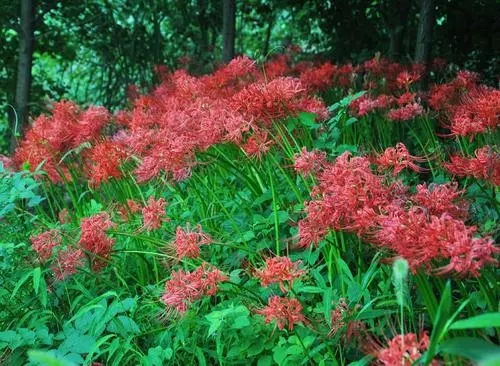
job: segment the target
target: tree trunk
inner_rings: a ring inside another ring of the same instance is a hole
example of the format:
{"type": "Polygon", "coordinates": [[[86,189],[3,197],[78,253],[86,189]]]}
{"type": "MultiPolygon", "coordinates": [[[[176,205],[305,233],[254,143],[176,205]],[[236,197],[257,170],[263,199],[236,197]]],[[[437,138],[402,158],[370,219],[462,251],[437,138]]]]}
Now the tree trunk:
{"type": "Polygon", "coordinates": [[[223,62],[227,63],[234,58],[235,50],[235,31],[236,11],[236,7],[235,0],[224,0],[223,5],[223,62]]]}
{"type": "Polygon", "coordinates": [[[272,18],[270,18],[266,32],[264,47],[263,51],[263,55],[266,59],[267,58],[269,51],[270,41],[271,39],[272,29],[274,25],[274,19],[272,18]]]}
{"type": "Polygon", "coordinates": [[[431,53],[431,43],[434,21],[435,23],[435,5],[434,0],[420,0],[420,16],[417,34],[415,57],[415,62],[425,65],[426,71],[421,80],[421,86],[425,89],[428,83],[428,76],[427,69],[430,61],[431,53]]]}
{"type": "Polygon", "coordinates": [[[19,54],[17,76],[15,101],[16,113],[13,120],[11,121],[12,133],[10,143],[10,150],[12,153],[17,146],[17,140],[18,134],[24,130],[28,123],[29,111],[29,100],[32,77],[32,64],[34,45],[34,0],[21,0],[21,6],[20,29],[20,39],[19,54]]]}
{"type": "Polygon", "coordinates": [[[395,0],[393,3],[393,10],[397,11],[393,15],[395,22],[392,27],[390,35],[390,41],[389,56],[392,60],[396,61],[400,60],[402,54],[403,42],[405,32],[406,24],[409,12],[410,4],[409,0],[395,0]]]}

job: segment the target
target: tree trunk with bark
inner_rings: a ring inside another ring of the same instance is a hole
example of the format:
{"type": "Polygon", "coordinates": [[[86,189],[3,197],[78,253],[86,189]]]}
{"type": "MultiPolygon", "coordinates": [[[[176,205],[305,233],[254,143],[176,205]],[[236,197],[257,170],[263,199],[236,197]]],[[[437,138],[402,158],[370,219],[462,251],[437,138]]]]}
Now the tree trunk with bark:
{"type": "Polygon", "coordinates": [[[235,54],[235,33],[236,11],[236,7],[235,0],[224,0],[223,5],[223,62],[227,63],[233,59],[235,54]]]}
{"type": "Polygon", "coordinates": [[[35,21],[34,0],[21,0],[21,6],[20,29],[20,39],[19,54],[17,74],[15,102],[16,113],[14,114],[11,122],[12,132],[10,143],[10,150],[12,153],[17,146],[18,136],[25,128],[28,124],[29,112],[30,93],[32,78],[32,64],[34,45],[34,25],[35,21]]]}
{"type": "Polygon", "coordinates": [[[415,62],[425,66],[425,73],[421,80],[421,87],[425,89],[428,83],[428,75],[427,70],[430,62],[431,52],[431,43],[434,23],[435,21],[435,5],[434,0],[420,0],[420,16],[417,34],[415,57],[415,62]]]}

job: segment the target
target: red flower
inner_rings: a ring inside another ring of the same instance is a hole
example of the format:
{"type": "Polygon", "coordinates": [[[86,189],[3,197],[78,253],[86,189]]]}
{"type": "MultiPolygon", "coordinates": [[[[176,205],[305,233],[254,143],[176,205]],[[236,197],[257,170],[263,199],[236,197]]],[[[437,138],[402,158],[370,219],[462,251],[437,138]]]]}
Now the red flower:
{"type": "Polygon", "coordinates": [[[220,282],[226,281],[228,277],[217,269],[207,270],[207,263],[204,263],[193,272],[185,272],[182,270],[171,272],[170,278],[165,284],[165,292],[161,299],[168,308],[175,310],[180,313],[185,313],[191,303],[207,295],[215,295],[217,291],[217,287],[220,282]]]}
{"type": "Polygon", "coordinates": [[[403,88],[407,91],[409,90],[409,86],[420,79],[420,75],[418,73],[412,72],[406,70],[400,73],[399,73],[396,79],[396,83],[399,88],[403,88]]]}
{"type": "Polygon", "coordinates": [[[464,190],[458,190],[458,184],[449,182],[445,184],[437,184],[431,183],[428,188],[425,183],[416,187],[417,192],[412,198],[413,201],[429,210],[429,213],[433,215],[439,216],[444,213],[447,213],[457,219],[466,220],[469,215],[468,211],[469,207],[469,202],[465,200],[462,196],[465,192],[464,190]]]}
{"type": "Polygon", "coordinates": [[[375,98],[366,95],[366,94],[350,103],[349,107],[353,114],[357,116],[363,116],[377,109],[384,109],[389,107],[392,104],[394,97],[382,94],[375,98]]]}
{"type": "Polygon", "coordinates": [[[126,158],[126,154],[122,147],[116,143],[111,141],[104,141],[97,144],[87,151],[85,155],[87,175],[91,186],[95,187],[99,186],[102,182],[107,182],[111,178],[120,178],[122,174],[120,170],[120,166],[126,158]]]}
{"type": "Polygon", "coordinates": [[[152,196],[148,200],[148,204],[142,209],[143,223],[142,230],[151,231],[160,228],[162,222],[168,221],[168,218],[166,218],[165,207],[167,206],[167,202],[162,198],[155,200],[152,196]]]}
{"type": "MultiPolygon", "coordinates": [[[[416,360],[420,358],[427,349],[429,345],[429,338],[425,332],[421,332],[420,337],[413,333],[409,333],[402,335],[398,335],[388,342],[388,347],[380,350],[376,355],[379,363],[388,366],[394,366],[398,365],[405,366],[411,366],[416,360]]],[[[433,361],[430,365],[438,365],[438,361],[433,361]]]]}
{"type": "Polygon", "coordinates": [[[475,151],[475,158],[468,158],[456,155],[450,157],[451,162],[443,164],[444,168],[448,170],[451,173],[458,176],[464,176],[469,175],[474,177],[477,179],[482,179],[488,181],[494,185],[499,186],[500,184],[500,154],[496,151],[496,147],[485,146],[475,151]]]}
{"type": "Polygon", "coordinates": [[[292,281],[306,273],[306,271],[298,269],[298,267],[301,263],[300,261],[296,262],[292,262],[289,257],[275,257],[266,259],[264,268],[260,270],[256,270],[254,275],[261,281],[262,286],[266,287],[270,284],[274,283],[278,283],[282,292],[287,292],[283,282],[287,282],[290,286],[292,281]]]}
{"type": "Polygon", "coordinates": [[[86,251],[89,252],[95,256],[92,260],[92,268],[97,271],[106,265],[106,260],[109,256],[112,248],[115,242],[116,241],[106,235],[106,231],[111,228],[116,226],[110,219],[109,215],[105,212],[100,213],[81,220],[81,236],[79,242],[79,246],[86,251]]]}
{"type": "Polygon", "coordinates": [[[59,212],[58,217],[60,224],[65,224],[70,222],[71,220],[71,218],[69,212],[66,208],[64,208],[59,212]]]}
{"type": "Polygon", "coordinates": [[[397,143],[396,147],[391,147],[386,149],[383,154],[380,154],[373,159],[375,164],[379,165],[379,171],[382,171],[382,168],[394,168],[393,175],[395,176],[402,170],[407,167],[411,169],[416,172],[421,172],[424,170],[417,165],[413,162],[424,162],[425,159],[418,157],[412,156],[409,152],[406,147],[403,143],[397,143]]]}
{"type": "Polygon", "coordinates": [[[43,262],[49,259],[52,253],[52,249],[57,246],[61,244],[61,236],[59,230],[55,229],[52,229],[41,233],[35,236],[31,236],[30,239],[33,248],[37,253],[41,261],[43,262]]]}
{"type": "Polygon", "coordinates": [[[379,228],[372,241],[377,241],[378,245],[386,247],[394,251],[400,256],[408,260],[411,271],[416,272],[421,266],[430,271],[436,261],[448,260],[449,264],[441,267],[437,270],[438,274],[443,275],[453,271],[463,277],[467,276],[478,277],[482,268],[489,264],[497,265],[498,261],[495,257],[500,251],[494,244],[493,240],[489,237],[480,238],[475,237],[476,227],[467,227],[463,221],[455,219],[446,212],[439,216],[431,215],[426,208],[414,207],[407,212],[402,209],[389,211],[386,217],[379,217],[379,228]]]}
{"type": "Polygon", "coordinates": [[[84,253],[79,249],[67,248],[66,250],[58,252],[58,256],[55,264],[51,268],[53,272],[56,279],[61,281],[73,274],[77,272],[78,268],[83,266],[84,253]]]}
{"type": "Polygon", "coordinates": [[[310,174],[314,174],[319,171],[325,166],[326,162],[326,153],[316,150],[311,151],[313,152],[308,152],[305,147],[303,147],[300,154],[295,154],[294,159],[295,157],[294,167],[295,171],[301,174],[305,175],[310,174]]]}
{"type": "Polygon", "coordinates": [[[297,299],[284,298],[277,296],[271,296],[268,301],[268,305],[262,309],[256,311],[256,313],[265,316],[265,322],[269,323],[275,319],[277,327],[281,330],[288,324],[288,329],[293,330],[294,325],[300,322],[307,322],[302,312],[302,306],[297,299]]]}
{"type": "Polygon", "coordinates": [[[246,153],[250,156],[256,156],[259,160],[264,153],[268,151],[273,142],[272,140],[268,140],[268,135],[267,131],[261,130],[257,130],[250,136],[246,142],[242,147],[246,153]]]}
{"type": "Polygon", "coordinates": [[[424,113],[424,109],[419,103],[413,102],[402,107],[395,109],[391,109],[387,114],[387,118],[393,121],[407,121],[412,119],[424,113]]]}
{"type": "Polygon", "coordinates": [[[313,91],[320,91],[328,89],[332,85],[333,81],[333,77],[336,71],[336,67],[329,62],[327,62],[319,66],[308,69],[301,73],[300,77],[300,81],[308,88],[313,91]]]}
{"type": "Polygon", "coordinates": [[[189,228],[189,223],[188,223],[186,232],[181,226],[177,227],[175,240],[172,244],[176,251],[177,257],[179,260],[185,257],[191,258],[195,258],[199,257],[200,253],[200,245],[208,245],[213,242],[212,238],[208,235],[202,232],[201,225],[197,225],[197,231],[190,231],[189,228]]]}

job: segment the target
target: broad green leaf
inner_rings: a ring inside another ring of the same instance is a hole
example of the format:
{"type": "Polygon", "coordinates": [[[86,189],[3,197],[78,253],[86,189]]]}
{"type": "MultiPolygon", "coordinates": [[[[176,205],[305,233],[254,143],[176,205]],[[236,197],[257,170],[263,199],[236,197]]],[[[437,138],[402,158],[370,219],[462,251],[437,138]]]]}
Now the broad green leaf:
{"type": "Polygon", "coordinates": [[[495,313],[490,313],[482,314],[465,319],[459,320],[454,322],[450,327],[450,329],[472,329],[494,327],[500,327],[500,311],[495,313]]]}
{"type": "Polygon", "coordinates": [[[29,361],[36,362],[41,365],[48,366],[76,366],[76,364],[56,356],[50,352],[44,351],[34,350],[30,350],[28,353],[29,361]]]}
{"type": "Polygon", "coordinates": [[[458,337],[446,341],[439,346],[439,352],[461,356],[469,359],[480,364],[484,362],[491,365],[491,362],[496,361],[500,361],[500,346],[493,344],[482,339],[469,337],[458,337]]]}

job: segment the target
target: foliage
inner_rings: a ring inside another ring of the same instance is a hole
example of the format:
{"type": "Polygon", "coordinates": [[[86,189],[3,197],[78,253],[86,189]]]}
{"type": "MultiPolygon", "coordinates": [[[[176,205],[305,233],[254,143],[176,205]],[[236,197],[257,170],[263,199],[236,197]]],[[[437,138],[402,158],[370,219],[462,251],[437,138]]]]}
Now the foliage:
{"type": "Polygon", "coordinates": [[[2,170],[2,199],[8,203],[1,227],[6,234],[1,253],[0,320],[7,326],[0,333],[1,360],[8,364],[169,364],[348,365],[377,361],[383,364],[454,362],[496,362],[500,329],[498,309],[498,174],[498,102],[498,90],[480,84],[473,73],[461,72],[439,83],[446,75],[436,68],[434,84],[427,96],[417,93],[418,65],[401,65],[376,56],[360,65],[300,62],[300,55],[292,52],[260,64],[243,56],[209,74],[197,76],[182,70],[160,73],[160,83],[147,93],[131,95],[128,108],[114,112],[95,106],[85,108],[67,100],[53,104],[51,113],[37,118],[8,163],[11,171],[2,170]],[[465,342],[476,345],[482,352],[466,351],[465,342]],[[22,225],[23,231],[17,232],[13,223],[22,225]],[[24,167],[38,174],[17,170],[24,167]]]}

